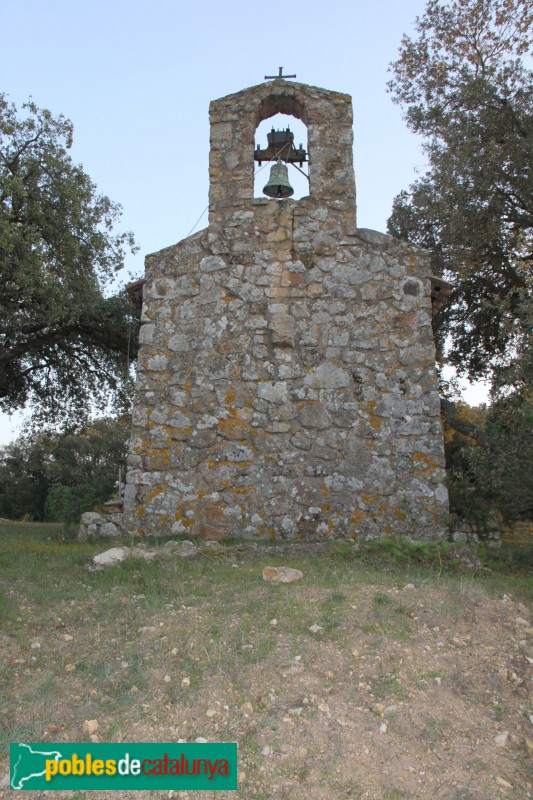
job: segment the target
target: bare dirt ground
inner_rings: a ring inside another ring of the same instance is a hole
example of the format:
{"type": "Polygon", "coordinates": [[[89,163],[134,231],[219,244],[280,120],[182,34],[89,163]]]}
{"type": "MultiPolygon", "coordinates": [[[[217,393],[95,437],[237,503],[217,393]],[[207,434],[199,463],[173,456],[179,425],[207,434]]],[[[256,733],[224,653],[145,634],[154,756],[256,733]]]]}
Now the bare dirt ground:
{"type": "MultiPolygon", "coordinates": [[[[132,560],[101,573],[86,572],[90,546],[75,545],[62,572],[41,544],[31,569],[7,569],[12,578],[1,581],[9,610],[0,634],[0,657],[3,682],[0,710],[7,741],[87,741],[82,722],[96,719],[98,741],[237,741],[239,745],[239,789],[235,792],[93,792],[94,798],[231,798],[263,800],[337,800],[343,798],[477,800],[533,797],[531,763],[533,728],[528,690],[533,651],[532,611],[523,587],[481,574],[447,574],[441,570],[368,566],[337,552],[228,550],[226,555],[150,564],[132,560]],[[303,580],[285,585],[266,583],[261,577],[265,564],[285,564],[303,570],[303,580]]],[[[7,787],[8,757],[0,759],[1,798],[82,798],[79,792],[14,792],[7,787]]]]}

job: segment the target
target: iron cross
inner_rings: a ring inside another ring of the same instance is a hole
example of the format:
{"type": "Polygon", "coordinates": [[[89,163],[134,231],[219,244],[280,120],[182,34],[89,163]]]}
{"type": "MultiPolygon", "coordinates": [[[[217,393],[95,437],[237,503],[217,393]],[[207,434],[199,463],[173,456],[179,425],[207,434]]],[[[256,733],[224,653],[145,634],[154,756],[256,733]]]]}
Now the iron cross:
{"type": "Polygon", "coordinates": [[[283,67],[279,67],[279,74],[275,76],[265,76],[265,80],[274,79],[274,80],[279,79],[295,78],[298,77],[294,74],[295,75],[283,75],[283,67]]]}

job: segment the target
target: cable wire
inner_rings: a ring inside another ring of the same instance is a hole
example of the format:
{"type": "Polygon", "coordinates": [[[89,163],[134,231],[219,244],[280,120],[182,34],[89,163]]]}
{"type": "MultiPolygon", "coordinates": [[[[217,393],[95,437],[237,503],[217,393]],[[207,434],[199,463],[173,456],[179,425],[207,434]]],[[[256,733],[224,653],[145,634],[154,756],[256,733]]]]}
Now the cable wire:
{"type": "Polygon", "coordinates": [[[201,220],[208,209],[209,208],[209,204],[208,204],[196,222],[191,230],[187,235],[185,238],[188,238],[193,232],[201,220]]]}

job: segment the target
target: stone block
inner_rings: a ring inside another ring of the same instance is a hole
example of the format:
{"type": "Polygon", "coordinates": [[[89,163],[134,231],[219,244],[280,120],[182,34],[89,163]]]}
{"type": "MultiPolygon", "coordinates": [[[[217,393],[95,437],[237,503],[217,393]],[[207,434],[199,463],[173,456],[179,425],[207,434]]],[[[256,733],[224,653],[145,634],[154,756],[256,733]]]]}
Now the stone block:
{"type": "Polygon", "coordinates": [[[305,376],[304,381],[306,385],[318,388],[332,389],[345,387],[350,384],[350,376],[348,372],[330,363],[323,363],[312,370],[305,376]]]}
{"type": "Polygon", "coordinates": [[[195,534],[209,540],[218,540],[230,536],[235,525],[233,520],[226,510],[216,503],[203,503],[198,510],[195,524],[193,530],[195,534]]]}

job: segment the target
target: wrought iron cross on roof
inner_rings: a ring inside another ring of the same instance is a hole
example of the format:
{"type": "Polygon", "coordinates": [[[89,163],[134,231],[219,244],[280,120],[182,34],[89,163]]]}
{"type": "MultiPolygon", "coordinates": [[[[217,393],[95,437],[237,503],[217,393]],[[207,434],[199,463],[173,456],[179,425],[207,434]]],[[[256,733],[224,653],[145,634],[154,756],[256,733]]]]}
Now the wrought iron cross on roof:
{"type": "Polygon", "coordinates": [[[265,80],[267,80],[274,79],[274,80],[278,79],[297,78],[296,74],[292,75],[283,75],[283,67],[279,67],[279,74],[274,76],[265,76],[265,80]]]}

